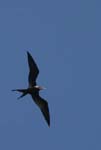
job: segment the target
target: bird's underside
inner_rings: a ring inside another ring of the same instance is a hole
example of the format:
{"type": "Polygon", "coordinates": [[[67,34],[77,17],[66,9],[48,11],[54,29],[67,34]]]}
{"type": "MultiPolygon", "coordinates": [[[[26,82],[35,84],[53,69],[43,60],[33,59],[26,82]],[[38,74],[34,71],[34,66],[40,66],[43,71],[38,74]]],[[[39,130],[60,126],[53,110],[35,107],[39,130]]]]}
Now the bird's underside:
{"type": "Polygon", "coordinates": [[[29,94],[32,96],[33,101],[37,104],[41,111],[49,127],[50,125],[50,117],[48,105],[47,101],[40,97],[39,95],[39,91],[43,89],[42,87],[36,85],[36,80],[39,73],[39,70],[37,66],[30,53],[28,51],[27,54],[28,58],[29,72],[28,80],[29,84],[29,88],[25,89],[16,89],[11,91],[17,91],[22,93],[22,95],[17,99],[21,98],[26,95],[29,94]]]}

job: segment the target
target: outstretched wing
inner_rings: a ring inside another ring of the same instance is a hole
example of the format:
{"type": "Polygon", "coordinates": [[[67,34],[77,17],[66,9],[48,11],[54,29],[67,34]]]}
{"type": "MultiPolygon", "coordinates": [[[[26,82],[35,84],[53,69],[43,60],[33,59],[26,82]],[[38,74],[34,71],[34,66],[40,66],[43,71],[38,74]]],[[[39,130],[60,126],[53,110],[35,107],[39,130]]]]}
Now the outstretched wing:
{"type": "Polygon", "coordinates": [[[36,79],[39,73],[39,70],[37,66],[30,53],[28,51],[27,54],[28,58],[29,70],[29,76],[28,79],[30,88],[31,87],[35,85],[36,85],[36,79]]]}
{"type": "Polygon", "coordinates": [[[50,125],[50,116],[49,109],[47,101],[40,97],[39,95],[35,96],[32,94],[32,97],[34,101],[39,107],[48,125],[49,127],[50,125]]]}

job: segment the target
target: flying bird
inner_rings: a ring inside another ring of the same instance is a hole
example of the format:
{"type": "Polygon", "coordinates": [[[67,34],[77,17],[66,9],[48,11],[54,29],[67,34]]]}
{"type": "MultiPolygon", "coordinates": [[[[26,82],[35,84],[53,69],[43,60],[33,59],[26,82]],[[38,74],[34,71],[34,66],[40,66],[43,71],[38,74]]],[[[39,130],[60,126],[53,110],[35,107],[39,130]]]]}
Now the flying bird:
{"type": "Polygon", "coordinates": [[[22,93],[23,94],[19,97],[17,98],[19,99],[23,97],[28,94],[30,94],[33,100],[37,105],[40,109],[49,127],[50,125],[50,116],[49,109],[47,101],[40,97],[42,96],[39,95],[39,91],[45,89],[44,87],[40,86],[38,86],[36,80],[39,73],[39,71],[38,67],[36,63],[29,52],[27,51],[28,62],[29,68],[29,73],[28,80],[29,84],[28,88],[24,89],[15,89],[11,91],[17,91],[22,93]]]}

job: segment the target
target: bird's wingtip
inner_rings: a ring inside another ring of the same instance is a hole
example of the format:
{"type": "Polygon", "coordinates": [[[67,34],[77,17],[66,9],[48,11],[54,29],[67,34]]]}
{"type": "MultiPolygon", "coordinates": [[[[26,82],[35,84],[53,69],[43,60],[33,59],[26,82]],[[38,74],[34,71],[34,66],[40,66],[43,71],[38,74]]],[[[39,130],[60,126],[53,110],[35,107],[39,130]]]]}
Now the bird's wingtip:
{"type": "Polygon", "coordinates": [[[27,56],[30,57],[31,57],[31,55],[29,51],[27,51],[27,56]]]}
{"type": "Polygon", "coordinates": [[[26,50],[27,54],[29,54],[28,50],[27,52],[26,50]]]}
{"type": "Polygon", "coordinates": [[[50,122],[48,125],[49,129],[50,127],[50,122]]]}

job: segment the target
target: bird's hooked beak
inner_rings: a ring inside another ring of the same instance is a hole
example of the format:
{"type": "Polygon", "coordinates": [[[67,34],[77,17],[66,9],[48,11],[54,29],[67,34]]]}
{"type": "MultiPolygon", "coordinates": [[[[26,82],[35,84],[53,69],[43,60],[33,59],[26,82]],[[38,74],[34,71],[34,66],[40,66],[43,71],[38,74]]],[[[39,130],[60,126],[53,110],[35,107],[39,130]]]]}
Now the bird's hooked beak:
{"type": "Polygon", "coordinates": [[[44,87],[40,87],[40,90],[45,90],[47,88],[44,87]]]}
{"type": "Polygon", "coordinates": [[[36,88],[40,90],[43,90],[47,88],[40,86],[35,85],[37,86],[33,86],[36,88]]]}

